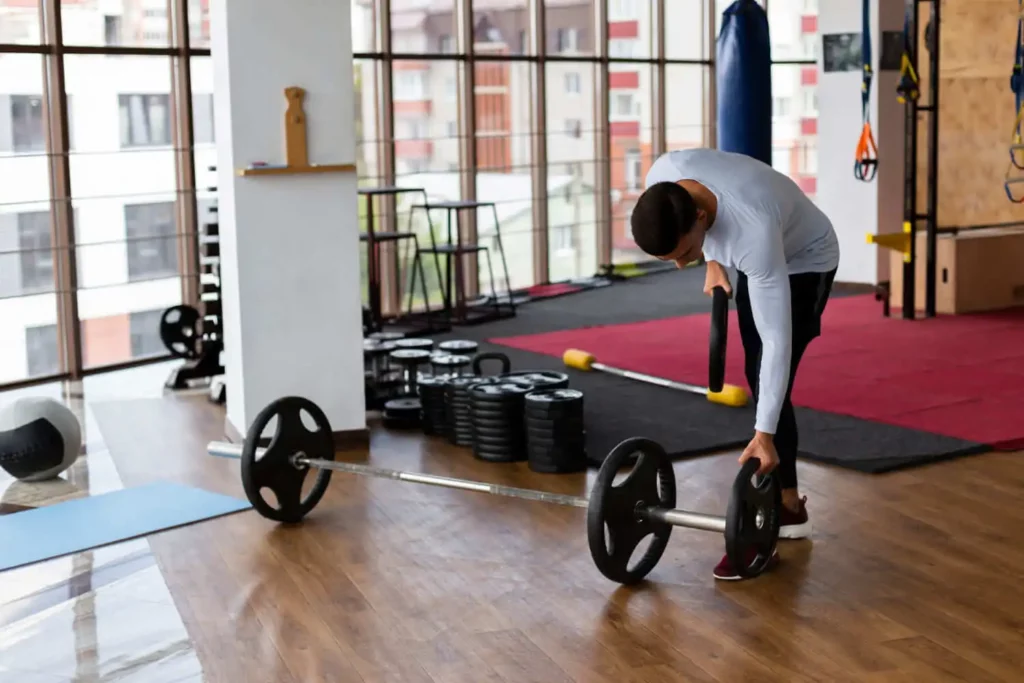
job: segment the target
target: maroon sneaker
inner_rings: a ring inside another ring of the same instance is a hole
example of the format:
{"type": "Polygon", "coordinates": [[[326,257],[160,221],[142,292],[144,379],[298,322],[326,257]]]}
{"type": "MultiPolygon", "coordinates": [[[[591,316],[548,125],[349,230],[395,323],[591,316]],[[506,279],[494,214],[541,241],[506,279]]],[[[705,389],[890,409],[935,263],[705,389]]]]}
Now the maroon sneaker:
{"type": "Polygon", "coordinates": [[[779,535],[780,539],[802,539],[810,536],[812,529],[805,504],[807,499],[806,496],[800,499],[799,507],[799,511],[795,512],[784,505],[782,506],[780,516],[780,531],[779,535]]]}
{"type": "MultiPolygon", "coordinates": [[[[713,571],[714,578],[720,580],[739,580],[745,577],[740,576],[726,554],[713,571]]],[[[779,563],[779,556],[776,549],[764,571],[768,571],[774,568],[779,563]]],[[[754,560],[756,556],[754,550],[751,550],[750,562],[754,560]]]]}

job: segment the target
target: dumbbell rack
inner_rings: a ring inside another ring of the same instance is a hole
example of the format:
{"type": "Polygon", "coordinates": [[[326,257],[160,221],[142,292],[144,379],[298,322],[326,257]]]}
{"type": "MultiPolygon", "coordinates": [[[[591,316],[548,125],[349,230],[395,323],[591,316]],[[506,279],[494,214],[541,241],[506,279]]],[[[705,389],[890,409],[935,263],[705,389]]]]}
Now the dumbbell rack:
{"type": "MultiPolygon", "coordinates": [[[[223,349],[223,335],[221,293],[219,221],[205,221],[200,227],[198,236],[199,252],[200,316],[202,332],[199,357],[188,361],[173,371],[167,381],[166,386],[172,389],[184,389],[192,381],[198,379],[211,379],[210,400],[219,403],[226,400],[226,390],[223,379],[225,370],[221,360],[223,349]]],[[[214,205],[210,212],[216,214],[218,209],[214,205]]]]}

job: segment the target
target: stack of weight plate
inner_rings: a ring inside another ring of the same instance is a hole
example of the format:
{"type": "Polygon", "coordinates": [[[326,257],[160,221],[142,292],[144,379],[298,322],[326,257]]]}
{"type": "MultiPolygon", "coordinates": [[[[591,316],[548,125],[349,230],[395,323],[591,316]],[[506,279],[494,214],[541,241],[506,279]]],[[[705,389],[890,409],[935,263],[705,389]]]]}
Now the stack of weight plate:
{"type": "Polygon", "coordinates": [[[534,388],[523,382],[480,383],[472,385],[469,390],[472,419],[473,451],[475,457],[492,462],[512,462],[526,459],[526,435],[524,427],[524,398],[534,388]]]}
{"type": "Polygon", "coordinates": [[[390,362],[389,354],[396,349],[392,342],[381,342],[367,338],[364,342],[364,369],[366,402],[368,410],[381,410],[385,402],[399,393],[402,385],[401,370],[392,367],[390,362]]]}
{"type": "Polygon", "coordinates": [[[525,419],[527,442],[527,457],[529,469],[541,473],[565,473],[582,471],[587,467],[583,406],[583,393],[577,390],[561,388],[557,389],[541,389],[530,392],[525,398],[525,419]]]}
{"type": "Polygon", "coordinates": [[[469,375],[463,376],[451,377],[447,380],[445,390],[446,424],[446,434],[450,442],[456,445],[467,447],[473,447],[473,431],[472,412],[469,391],[471,387],[481,384],[494,384],[499,382],[499,378],[492,376],[485,377],[469,375]]]}
{"type": "Polygon", "coordinates": [[[418,390],[422,409],[421,420],[421,425],[425,434],[447,436],[448,430],[446,407],[446,387],[450,377],[446,375],[419,375],[418,390]]]}

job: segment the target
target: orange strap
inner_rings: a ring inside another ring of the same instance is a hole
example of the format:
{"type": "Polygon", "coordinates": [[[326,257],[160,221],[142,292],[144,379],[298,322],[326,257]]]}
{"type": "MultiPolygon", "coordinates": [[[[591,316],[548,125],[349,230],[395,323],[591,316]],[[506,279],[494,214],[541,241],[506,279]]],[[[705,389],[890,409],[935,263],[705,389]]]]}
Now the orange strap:
{"type": "Polygon", "coordinates": [[[869,182],[873,180],[878,168],[877,149],[870,123],[865,120],[861,135],[856,148],[855,176],[858,180],[869,182]]]}

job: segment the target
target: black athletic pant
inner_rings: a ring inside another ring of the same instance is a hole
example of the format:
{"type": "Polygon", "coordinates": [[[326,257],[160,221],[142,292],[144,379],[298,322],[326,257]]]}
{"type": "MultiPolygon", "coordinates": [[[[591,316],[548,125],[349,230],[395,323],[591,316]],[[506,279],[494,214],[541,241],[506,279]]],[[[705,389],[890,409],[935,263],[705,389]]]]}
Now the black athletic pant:
{"type": "MultiPolygon", "coordinates": [[[[792,351],[789,382],[774,438],[774,442],[779,458],[778,472],[783,488],[797,488],[796,458],[798,449],[798,433],[794,409],[791,402],[791,393],[798,365],[809,343],[821,333],[821,317],[828,299],[836,271],[825,273],[803,273],[790,276],[792,323],[792,351]]],[[[756,399],[758,395],[758,384],[762,347],[762,343],[752,315],[747,279],[743,273],[738,273],[735,289],[735,298],[739,324],[745,356],[745,375],[756,399]]]]}

